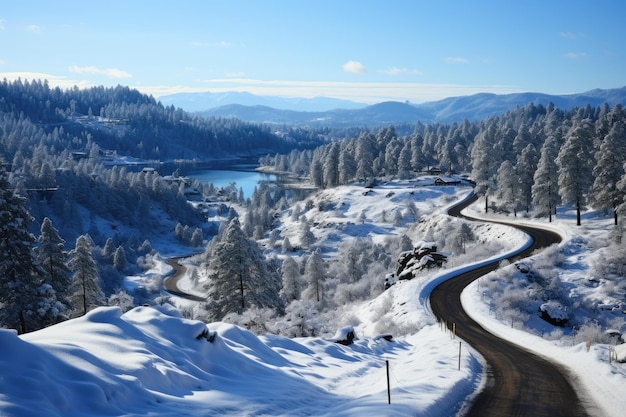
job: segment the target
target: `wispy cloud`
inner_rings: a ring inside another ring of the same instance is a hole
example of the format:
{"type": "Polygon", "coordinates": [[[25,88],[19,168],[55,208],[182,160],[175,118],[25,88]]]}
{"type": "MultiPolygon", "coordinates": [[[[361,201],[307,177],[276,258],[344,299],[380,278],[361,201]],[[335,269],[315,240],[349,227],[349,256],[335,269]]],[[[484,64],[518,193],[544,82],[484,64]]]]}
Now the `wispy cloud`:
{"type": "Polygon", "coordinates": [[[401,68],[393,66],[380,71],[381,72],[388,75],[393,76],[404,75],[402,74],[411,75],[423,75],[423,73],[415,69],[401,68]]]}
{"type": "Polygon", "coordinates": [[[65,89],[77,86],[80,88],[87,88],[92,86],[88,81],[68,79],[67,77],[44,73],[23,71],[24,72],[4,72],[0,73],[0,78],[5,78],[10,81],[15,81],[19,79],[23,80],[47,80],[51,86],[65,89]]]}
{"type": "Polygon", "coordinates": [[[444,62],[451,64],[468,64],[469,62],[470,61],[466,58],[462,57],[448,57],[444,59],[444,62]]]}
{"type": "Polygon", "coordinates": [[[110,78],[120,79],[127,78],[132,78],[131,74],[125,71],[114,68],[104,69],[98,68],[94,66],[82,66],[84,67],[74,65],[69,67],[68,70],[71,72],[79,74],[89,74],[104,75],[110,78]]]}
{"type": "Polygon", "coordinates": [[[6,24],[6,20],[4,19],[0,19],[0,30],[4,30],[6,29],[5,22],[6,24]]]}
{"type": "Polygon", "coordinates": [[[380,82],[344,82],[322,81],[270,80],[223,78],[202,80],[208,90],[212,92],[244,91],[259,95],[268,95],[288,97],[317,97],[321,96],[341,98],[366,103],[376,103],[389,100],[419,102],[438,100],[446,97],[472,95],[481,92],[488,92],[496,94],[506,94],[523,91],[519,87],[500,85],[476,85],[380,82]]]}
{"type": "Polygon", "coordinates": [[[41,27],[35,24],[31,24],[26,26],[26,30],[29,32],[37,34],[41,33],[42,29],[41,27]]]}
{"type": "Polygon", "coordinates": [[[225,76],[229,78],[235,78],[235,79],[239,78],[243,78],[245,75],[245,73],[243,72],[230,72],[225,74],[225,76]]]}
{"type": "Polygon", "coordinates": [[[572,60],[577,60],[584,59],[588,57],[588,54],[584,52],[570,52],[565,54],[564,53],[565,58],[572,60]]]}
{"type": "Polygon", "coordinates": [[[232,47],[235,45],[233,43],[225,41],[209,42],[204,42],[196,41],[191,43],[191,45],[195,47],[208,48],[227,48],[232,47]]]}
{"type": "Polygon", "coordinates": [[[560,32],[559,36],[560,35],[563,38],[572,40],[576,39],[583,38],[586,36],[584,32],[560,32]]]}
{"type": "Polygon", "coordinates": [[[365,66],[361,63],[357,61],[353,61],[351,60],[347,62],[342,66],[343,70],[343,71],[356,74],[362,74],[367,72],[365,66]]]}

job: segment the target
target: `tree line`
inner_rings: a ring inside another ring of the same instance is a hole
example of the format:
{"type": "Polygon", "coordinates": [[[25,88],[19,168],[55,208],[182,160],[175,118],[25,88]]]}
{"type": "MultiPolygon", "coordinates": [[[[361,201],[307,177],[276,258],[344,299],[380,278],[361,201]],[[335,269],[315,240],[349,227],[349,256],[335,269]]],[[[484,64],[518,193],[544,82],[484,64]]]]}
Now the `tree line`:
{"type": "Polygon", "coordinates": [[[618,225],[618,213],[625,210],[626,180],[624,173],[626,150],[625,112],[621,105],[577,108],[569,110],[558,109],[552,103],[546,106],[531,104],[479,122],[464,121],[460,123],[424,125],[418,121],[412,134],[400,136],[392,125],[374,132],[367,130],[350,140],[334,141],[312,150],[294,150],[289,153],[263,157],[260,162],[277,170],[291,172],[297,175],[308,175],[317,187],[325,188],[380,177],[406,179],[435,166],[445,174],[468,173],[476,183],[476,192],[485,197],[485,210],[494,210],[516,214],[521,211],[553,217],[559,204],[569,205],[577,210],[579,225],[581,210],[590,205],[611,211],[618,225]]]}

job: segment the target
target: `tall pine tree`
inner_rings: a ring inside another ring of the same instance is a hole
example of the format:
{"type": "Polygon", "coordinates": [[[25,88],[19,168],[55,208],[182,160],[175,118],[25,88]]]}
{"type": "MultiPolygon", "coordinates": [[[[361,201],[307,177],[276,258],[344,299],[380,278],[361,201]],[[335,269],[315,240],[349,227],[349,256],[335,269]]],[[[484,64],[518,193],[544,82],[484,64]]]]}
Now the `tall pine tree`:
{"type": "Polygon", "coordinates": [[[240,313],[252,306],[260,308],[274,308],[282,311],[283,304],[279,294],[280,290],[281,278],[278,273],[267,268],[265,259],[256,242],[247,238],[241,229],[238,218],[234,218],[230,222],[222,237],[213,247],[209,255],[208,263],[209,279],[208,288],[210,319],[220,320],[229,313],[240,313]]]}
{"type": "Polygon", "coordinates": [[[69,291],[71,283],[71,278],[69,273],[69,269],[66,264],[67,258],[67,254],[64,250],[65,241],[60,236],[57,230],[53,225],[50,219],[47,216],[43,221],[40,230],[40,236],[38,239],[39,246],[35,249],[37,260],[45,272],[44,278],[45,283],[49,284],[55,294],[57,303],[51,312],[53,321],[59,321],[67,318],[67,313],[73,308],[69,299],[69,291]]]}
{"type": "Polygon", "coordinates": [[[99,305],[104,305],[105,299],[99,283],[99,275],[97,267],[92,255],[91,246],[91,239],[89,235],[82,235],[77,238],[75,249],[70,252],[70,258],[68,265],[73,275],[70,298],[76,310],[76,316],[85,315],[89,310],[99,305]]]}
{"type": "Polygon", "coordinates": [[[42,315],[46,314],[39,307],[53,304],[55,300],[42,300],[42,298],[53,298],[54,294],[42,288],[43,280],[43,270],[36,261],[33,249],[35,238],[28,230],[28,225],[33,220],[25,206],[25,199],[12,191],[5,168],[0,163],[0,323],[4,326],[17,329],[19,333],[36,330],[42,327],[42,315]]]}

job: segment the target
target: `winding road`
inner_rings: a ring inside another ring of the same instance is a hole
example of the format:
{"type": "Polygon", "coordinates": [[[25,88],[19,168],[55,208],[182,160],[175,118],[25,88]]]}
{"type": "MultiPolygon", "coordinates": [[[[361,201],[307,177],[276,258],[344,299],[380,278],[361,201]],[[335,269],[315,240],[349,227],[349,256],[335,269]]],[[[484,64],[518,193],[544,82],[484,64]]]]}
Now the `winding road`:
{"type": "MultiPolygon", "coordinates": [[[[492,416],[502,417],[519,416],[566,416],[571,417],[588,415],[578,395],[566,376],[566,371],[550,362],[512,343],[502,339],[490,333],[469,317],[462,307],[460,297],[464,288],[473,281],[481,276],[498,268],[499,260],[471,271],[463,273],[454,278],[439,284],[430,295],[431,308],[437,318],[451,324],[456,322],[456,334],[476,349],[486,360],[487,383],[483,391],[478,394],[466,415],[483,417],[492,416]]],[[[530,235],[533,241],[529,247],[508,259],[514,261],[528,256],[535,251],[561,241],[559,234],[537,228],[520,225],[513,225],[530,235]]],[[[450,209],[448,214],[472,220],[479,220],[462,215],[461,211],[478,199],[477,195],[450,209]]]]}
{"type": "Polygon", "coordinates": [[[178,262],[183,258],[169,258],[167,262],[173,269],[173,273],[165,278],[163,281],[163,286],[166,291],[171,294],[188,300],[201,302],[206,301],[206,297],[203,297],[192,294],[186,293],[182,291],[178,288],[178,282],[184,275],[186,271],[185,267],[178,262]]]}

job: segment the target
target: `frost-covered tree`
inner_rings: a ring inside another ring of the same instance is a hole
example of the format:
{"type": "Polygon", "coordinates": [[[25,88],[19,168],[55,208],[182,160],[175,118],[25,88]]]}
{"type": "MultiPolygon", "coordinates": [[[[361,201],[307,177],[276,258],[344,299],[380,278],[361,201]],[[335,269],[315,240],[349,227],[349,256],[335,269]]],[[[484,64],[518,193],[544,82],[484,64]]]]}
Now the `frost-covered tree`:
{"type": "Polygon", "coordinates": [[[594,202],[601,208],[612,209],[614,216],[614,221],[617,226],[618,222],[618,212],[617,208],[624,200],[624,192],[618,188],[618,184],[624,175],[624,164],[626,161],[626,126],[623,119],[619,119],[612,126],[609,132],[601,143],[599,149],[596,153],[596,164],[593,170],[594,178],[594,182],[591,191],[594,202]]]}
{"type": "Polygon", "coordinates": [[[191,237],[190,244],[192,247],[197,248],[201,246],[204,240],[202,230],[199,228],[195,228],[193,233],[191,237]]]}
{"type": "Polygon", "coordinates": [[[498,154],[496,145],[497,141],[497,133],[494,125],[490,124],[485,130],[478,134],[476,138],[471,152],[472,170],[472,177],[476,183],[476,193],[485,196],[485,213],[488,209],[488,198],[490,194],[495,188],[495,179],[497,172],[502,160],[502,155],[498,154]]]}
{"type": "Polygon", "coordinates": [[[115,269],[119,272],[123,272],[126,268],[128,264],[128,263],[125,251],[123,247],[119,245],[115,251],[113,259],[113,265],[115,269]]]}
{"type": "Polygon", "coordinates": [[[340,146],[338,142],[335,142],[331,144],[327,154],[324,160],[323,170],[324,186],[325,188],[329,188],[336,187],[339,183],[339,166],[340,146]]]}
{"type": "Polygon", "coordinates": [[[362,133],[356,141],[356,151],[357,170],[356,175],[359,180],[366,180],[374,176],[374,171],[373,169],[375,153],[375,137],[370,133],[362,133]]]}
{"type": "Polygon", "coordinates": [[[533,179],[533,185],[531,190],[533,203],[538,209],[541,214],[548,213],[550,223],[557,206],[560,201],[558,190],[558,166],[556,160],[559,151],[560,131],[557,130],[548,136],[541,148],[540,156],[533,179]]]}
{"type": "Polygon", "coordinates": [[[69,300],[69,292],[71,281],[69,270],[66,264],[67,258],[67,254],[64,249],[65,242],[60,236],[57,230],[53,225],[50,219],[47,216],[43,221],[40,230],[40,235],[38,239],[38,245],[35,250],[37,260],[45,272],[44,277],[44,282],[50,285],[54,291],[57,302],[59,303],[53,311],[56,320],[65,318],[67,311],[71,310],[72,306],[69,300]]]}
{"type": "Polygon", "coordinates": [[[310,228],[309,222],[306,220],[302,222],[301,229],[299,235],[300,242],[303,248],[308,248],[315,244],[316,239],[313,233],[310,228]]]}
{"type": "Polygon", "coordinates": [[[282,284],[282,288],[280,293],[282,298],[285,302],[287,304],[300,298],[302,287],[300,270],[298,264],[291,256],[287,256],[281,266],[282,284]]]}
{"type": "Polygon", "coordinates": [[[529,143],[518,155],[515,170],[517,178],[517,198],[525,212],[529,212],[532,202],[532,190],[534,175],[536,171],[538,160],[538,156],[534,145],[529,143]]]}
{"type": "Polygon", "coordinates": [[[104,295],[99,284],[99,275],[97,266],[92,256],[91,239],[89,235],[82,235],[77,238],[75,248],[70,252],[68,266],[73,275],[72,280],[72,285],[70,291],[70,298],[78,316],[86,314],[91,309],[105,303],[104,295]]]}
{"type": "Polygon", "coordinates": [[[309,256],[305,264],[305,279],[307,282],[307,287],[303,293],[304,298],[320,303],[323,298],[323,289],[326,273],[326,264],[322,257],[319,248],[309,256]]]}
{"type": "Polygon", "coordinates": [[[410,178],[411,174],[411,158],[412,152],[410,144],[410,141],[406,141],[402,149],[401,149],[398,161],[398,177],[401,179],[405,179],[410,178]]]}
{"type": "Polygon", "coordinates": [[[475,240],[476,237],[470,226],[464,221],[455,231],[452,236],[452,247],[455,252],[465,254],[466,252],[467,243],[475,240]]]}
{"type": "Polygon", "coordinates": [[[513,211],[516,215],[518,207],[518,202],[517,198],[518,192],[518,184],[516,180],[516,171],[512,163],[508,160],[503,161],[498,170],[496,177],[498,186],[496,196],[499,200],[502,209],[509,211],[513,211]]]}
{"type": "Polygon", "coordinates": [[[347,184],[355,178],[357,169],[357,164],[351,149],[346,146],[341,148],[339,156],[339,184],[347,184]]]}
{"type": "Polygon", "coordinates": [[[54,297],[54,293],[41,288],[43,281],[43,271],[36,260],[33,250],[35,238],[28,230],[28,225],[33,220],[25,206],[25,199],[16,194],[11,189],[7,174],[0,163],[0,325],[16,329],[21,333],[38,329],[42,327],[42,316],[47,313],[39,310],[40,304],[47,305],[53,304],[55,300],[43,300],[41,299],[54,297]]]}
{"type": "Polygon", "coordinates": [[[561,148],[557,157],[557,162],[559,169],[559,175],[558,179],[559,187],[559,193],[562,199],[563,203],[570,203],[575,205],[577,213],[577,225],[581,225],[581,212],[587,201],[587,197],[592,181],[592,172],[594,165],[592,144],[593,142],[593,133],[591,121],[586,119],[573,126],[566,136],[566,140],[564,144],[561,148]]]}
{"type": "Polygon", "coordinates": [[[277,273],[267,268],[266,262],[256,242],[247,238],[241,229],[238,218],[234,218],[230,222],[222,238],[214,245],[208,260],[207,269],[209,278],[207,287],[209,299],[208,308],[211,318],[219,320],[230,313],[241,314],[246,308],[250,307],[282,309],[282,301],[279,296],[280,286],[280,278],[277,273]]]}

